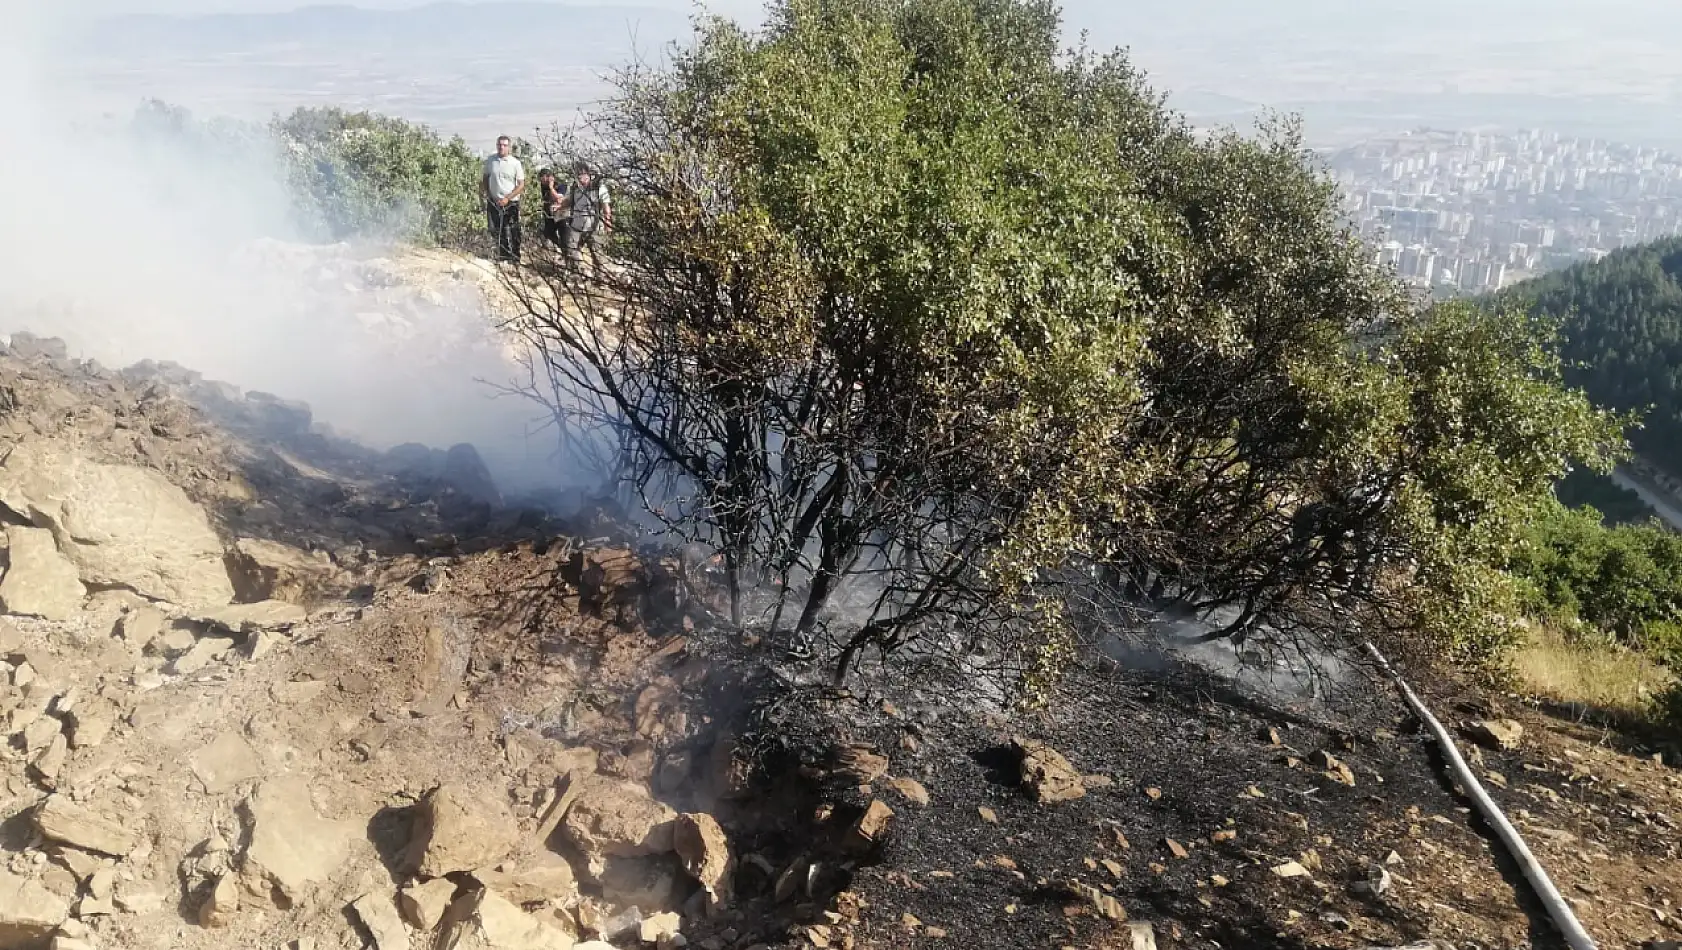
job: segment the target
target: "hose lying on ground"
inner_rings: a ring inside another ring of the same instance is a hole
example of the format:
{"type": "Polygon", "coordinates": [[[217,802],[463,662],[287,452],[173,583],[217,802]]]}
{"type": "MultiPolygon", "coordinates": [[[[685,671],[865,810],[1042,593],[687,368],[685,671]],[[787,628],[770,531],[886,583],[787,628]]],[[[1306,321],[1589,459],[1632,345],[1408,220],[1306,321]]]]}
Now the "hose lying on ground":
{"type": "Polygon", "coordinates": [[[1448,732],[1374,646],[1368,642],[1365,647],[1380,667],[1396,684],[1415,715],[1429,728],[1442,750],[1449,769],[1455,779],[1466,791],[1481,815],[1495,830],[1508,851],[1518,863],[1531,886],[1546,908],[1550,916],[1572,950],[1596,950],[1596,945],[1516,830],[1476,778],[1456,747],[1448,732]]]}

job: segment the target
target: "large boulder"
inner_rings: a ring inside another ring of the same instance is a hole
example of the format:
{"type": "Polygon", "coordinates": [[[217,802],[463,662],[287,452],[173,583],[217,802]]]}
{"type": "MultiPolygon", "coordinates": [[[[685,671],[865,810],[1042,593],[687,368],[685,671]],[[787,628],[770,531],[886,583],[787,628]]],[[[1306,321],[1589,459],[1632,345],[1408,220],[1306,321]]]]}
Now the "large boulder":
{"type": "Polygon", "coordinates": [[[498,506],[502,505],[502,497],[489,470],[476,448],[472,444],[462,443],[451,447],[445,456],[440,477],[448,485],[463,496],[473,502],[498,506]]]}
{"type": "Polygon", "coordinates": [[[272,894],[276,893],[288,904],[298,903],[313,887],[326,880],[343,865],[358,834],[354,824],[323,818],[315,809],[308,783],[298,776],[283,776],[264,783],[244,805],[252,827],[250,843],[244,855],[243,870],[251,889],[272,894]]]}
{"type": "Polygon", "coordinates": [[[234,593],[223,559],[223,548],[204,511],[157,471],[130,466],[93,463],[61,443],[47,442],[19,444],[0,465],[0,503],[51,532],[61,553],[77,566],[80,580],[88,585],[127,588],[148,597],[190,606],[227,604],[234,593]]]}
{"type": "Polygon", "coordinates": [[[7,613],[37,616],[52,620],[67,620],[79,615],[86,592],[77,567],[59,551],[51,532],[44,529],[14,526],[6,528],[9,562],[0,585],[0,609],[7,613]]]}
{"type": "Polygon", "coordinates": [[[579,793],[567,811],[562,824],[562,835],[587,858],[594,873],[600,873],[605,857],[633,857],[668,853],[674,849],[674,829],[678,815],[673,809],[653,799],[645,788],[635,783],[597,775],[578,778],[579,793]]]}
{"type": "Polygon", "coordinates": [[[234,586],[236,598],[240,603],[255,603],[272,600],[308,605],[329,597],[341,586],[341,572],[325,552],[309,552],[278,542],[252,538],[237,539],[227,558],[227,566],[234,586]]]}
{"type": "Polygon", "coordinates": [[[454,873],[474,870],[494,864],[511,852],[521,839],[519,829],[507,805],[498,798],[476,796],[458,785],[446,784],[433,789],[424,796],[419,806],[413,834],[407,854],[406,866],[423,877],[436,878],[454,873]]]}

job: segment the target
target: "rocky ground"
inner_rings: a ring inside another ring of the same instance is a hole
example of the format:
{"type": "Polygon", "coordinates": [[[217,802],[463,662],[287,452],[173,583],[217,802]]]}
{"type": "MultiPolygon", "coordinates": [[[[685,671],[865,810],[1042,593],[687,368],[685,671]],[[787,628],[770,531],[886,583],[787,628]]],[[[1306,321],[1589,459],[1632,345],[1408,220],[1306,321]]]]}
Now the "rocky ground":
{"type": "MultiPolygon", "coordinates": [[[[0,948],[494,948],[641,947],[1367,947],[1435,940],[1463,949],[1554,945],[1540,912],[1385,684],[1358,680],[1314,703],[1272,701],[1185,664],[1079,670],[1054,713],[1011,717],[905,684],[852,693],[793,686],[758,642],[731,633],[708,565],[638,544],[606,507],[557,498],[529,506],[503,496],[470,446],[372,451],[322,433],[305,407],[151,363],[116,371],[68,359],[57,343],[18,334],[0,355],[0,507],[7,570],[0,578],[0,719],[9,738],[0,766],[0,948]]],[[[1508,698],[1439,691],[1428,699],[1463,734],[1490,786],[1605,947],[1681,939],[1682,748],[1558,721],[1508,698]]]]}

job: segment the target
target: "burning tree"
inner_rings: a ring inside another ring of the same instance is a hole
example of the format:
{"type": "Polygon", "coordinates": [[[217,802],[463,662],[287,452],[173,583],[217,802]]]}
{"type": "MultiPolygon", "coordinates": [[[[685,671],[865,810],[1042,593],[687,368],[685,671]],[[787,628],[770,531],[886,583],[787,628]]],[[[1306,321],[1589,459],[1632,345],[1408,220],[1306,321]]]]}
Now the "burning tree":
{"type": "MultiPolygon", "coordinates": [[[[888,653],[920,642],[933,654],[1052,674],[1072,646],[1065,611],[1074,582],[1099,564],[1142,597],[1149,586],[1208,611],[1238,607],[1229,636],[1276,615],[1307,622],[1304,589],[1347,574],[1350,590],[1376,589],[1386,570],[1420,579],[1423,547],[1446,514],[1434,492],[1466,487],[1430,473],[1458,448],[1489,443],[1489,426],[1449,426],[1441,452],[1423,444],[1432,407],[1411,388],[1426,371],[1421,348],[1402,345],[1452,321],[1413,322],[1400,289],[1337,224],[1335,192],[1306,164],[1293,128],[1274,126],[1257,138],[1197,135],[1167,110],[1120,55],[1059,54],[1056,8],[1027,0],[778,0],[760,34],[710,19],[667,66],[629,68],[588,129],[597,166],[611,171],[619,207],[609,267],[594,277],[555,261],[509,279],[527,311],[509,324],[533,346],[534,387],[564,426],[606,424],[625,475],[671,529],[718,552],[730,578],[733,622],[762,625],[832,659],[843,677],[867,647],[888,653]]],[[[1544,398],[1490,403],[1578,419],[1559,439],[1527,429],[1526,457],[1594,456],[1616,433],[1544,378],[1544,398]]],[[[1541,467],[1493,471],[1476,492],[1530,497],[1541,467]]]]}

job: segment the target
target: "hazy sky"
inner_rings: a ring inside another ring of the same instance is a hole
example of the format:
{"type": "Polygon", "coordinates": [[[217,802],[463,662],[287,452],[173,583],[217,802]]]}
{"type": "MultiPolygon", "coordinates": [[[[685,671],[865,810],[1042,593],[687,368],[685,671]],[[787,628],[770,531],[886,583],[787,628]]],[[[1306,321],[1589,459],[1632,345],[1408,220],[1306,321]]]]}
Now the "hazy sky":
{"type": "MultiPolygon", "coordinates": [[[[73,0],[69,5],[83,16],[104,16],[129,13],[165,14],[176,15],[214,13],[245,13],[282,11],[315,4],[300,3],[295,0],[73,0]]],[[[691,10],[693,4],[682,0],[578,0],[573,5],[616,5],[656,7],[691,10]]],[[[761,0],[708,0],[708,8],[733,17],[746,16],[762,8],[761,0]]],[[[423,5],[415,0],[353,0],[344,4],[373,9],[396,9],[423,5]]],[[[18,0],[27,3],[46,3],[52,0],[18,0]]],[[[8,0],[0,0],[1,10],[8,0]]],[[[475,0],[458,0],[469,4],[475,0]]]]}
{"type": "MultiPolygon", "coordinates": [[[[1111,13],[1176,20],[1198,17],[1211,10],[1277,20],[1295,17],[1330,18],[1373,29],[1406,25],[1409,21],[1440,14],[1477,20],[1493,17],[1534,17],[1571,20],[1591,29],[1604,26],[1611,17],[1632,17],[1631,27],[1639,31],[1652,24],[1642,16],[1659,16],[1674,24],[1675,0],[1527,0],[1419,0],[1402,6],[1372,3],[1365,0],[1197,0],[1066,0],[1061,4],[1073,27],[1103,20],[1111,13]]],[[[71,0],[61,6],[86,15],[99,16],[126,13],[188,14],[279,11],[310,5],[292,0],[71,0]]],[[[707,7],[732,16],[752,14],[763,7],[761,0],[707,0],[707,7]]],[[[361,0],[350,5],[372,8],[398,8],[422,5],[414,0],[361,0]]],[[[622,4],[687,9],[693,5],[687,0],[627,0],[622,4]]],[[[0,0],[0,10],[10,3],[61,5],[51,0],[0,0]]],[[[614,0],[571,0],[577,3],[612,4],[614,0]]]]}

